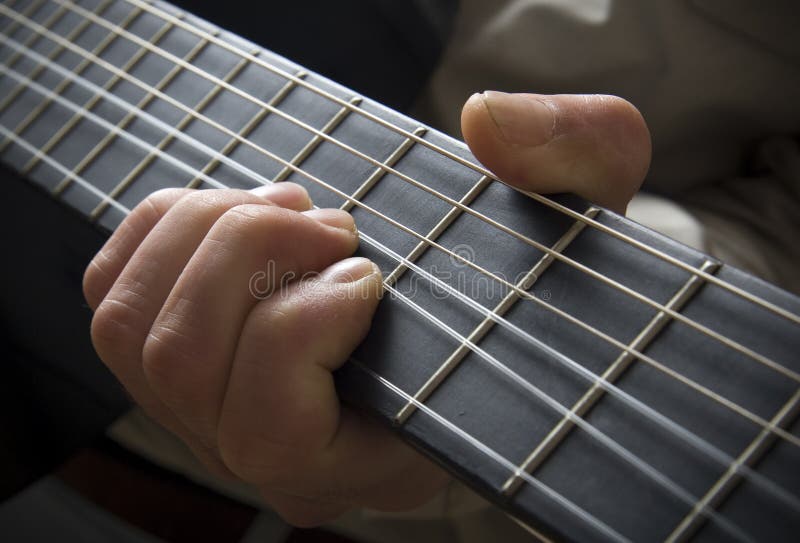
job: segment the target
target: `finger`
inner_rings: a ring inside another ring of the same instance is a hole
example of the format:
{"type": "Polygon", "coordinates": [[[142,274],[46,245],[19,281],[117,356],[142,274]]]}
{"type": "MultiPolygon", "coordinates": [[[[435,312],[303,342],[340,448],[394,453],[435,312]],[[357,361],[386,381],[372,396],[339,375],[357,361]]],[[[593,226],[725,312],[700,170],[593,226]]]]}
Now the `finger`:
{"type": "Polygon", "coordinates": [[[521,189],[544,193],[572,192],[590,201],[622,213],[642,182],[649,166],[651,151],[649,132],[639,112],[628,102],[618,97],[599,95],[562,95],[512,94],[487,91],[469,98],[462,112],[462,132],[475,157],[501,179],[521,189]]]}
{"type": "Polygon", "coordinates": [[[107,293],[136,249],[156,224],[173,205],[191,191],[191,189],[173,189],[159,190],[149,196],[133,210],[112,234],[103,247],[94,257],[86,269],[83,279],[83,289],[85,298],[90,307],[95,310],[107,293]]]}
{"type": "Polygon", "coordinates": [[[440,488],[446,478],[442,472],[399,441],[388,432],[346,409],[340,408],[331,373],[343,363],[367,332],[382,286],[380,275],[368,260],[348,259],[325,271],[319,281],[293,285],[281,296],[276,295],[258,304],[249,315],[242,333],[227,389],[219,424],[219,449],[229,469],[246,480],[291,494],[315,498],[328,502],[349,504],[368,503],[373,507],[392,509],[414,505],[440,488]]]}
{"type": "MultiPolygon", "coordinates": [[[[83,282],[84,295],[90,307],[94,310],[104,298],[137,248],[170,208],[186,195],[196,191],[189,189],[171,188],[158,191],[150,195],[132,211],[114,232],[90,263],[84,275],[83,282]]],[[[307,192],[301,186],[291,183],[274,186],[270,185],[259,187],[250,192],[279,206],[302,211],[309,209],[311,205],[307,192]]]]}
{"type": "Polygon", "coordinates": [[[241,468],[245,479],[258,482],[271,466],[280,466],[282,454],[306,456],[308,452],[323,450],[333,438],[338,426],[339,404],[334,388],[331,371],[345,360],[367,332],[381,289],[381,276],[374,264],[364,258],[352,258],[341,262],[328,269],[316,280],[297,283],[262,301],[253,309],[244,325],[227,389],[219,427],[220,449],[227,448],[234,464],[241,468]]]}
{"type": "Polygon", "coordinates": [[[230,368],[247,314],[261,298],[286,283],[311,272],[317,272],[334,262],[350,255],[358,247],[353,217],[341,210],[316,210],[304,215],[272,207],[243,205],[232,208],[217,221],[185,267],[152,326],[143,349],[143,370],[150,386],[180,419],[196,434],[212,442],[216,442],[216,427],[230,368]]]}
{"type": "MultiPolygon", "coordinates": [[[[224,212],[236,205],[246,202],[260,203],[267,208],[271,202],[264,195],[286,203],[307,201],[307,194],[295,184],[280,184],[255,194],[244,191],[226,190],[193,191],[185,194],[175,203],[171,193],[173,203],[159,219],[156,212],[142,211],[141,226],[136,228],[137,235],[144,233],[144,239],[140,242],[133,238],[124,238],[125,246],[119,249],[109,248],[111,263],[105,268],[109,273],[88,278],[89,290],[96,293],[109,289],[95,310],[91,330],[93,343],[98,354],[138,403],[155,418],[166,415],[164,406],[152,393],[141,369],[141,355],[146,336],[179,274],[209,229],[224,212]],[[103,284],[117,267],[123,268],[110,287],[103,284]],[[156,226],[145,232],[145,218],[156,226]],[[132,257],[125,256],[133,247],[132,257]]],[[[165,197],[157,202],[158,210],[164,210],[170,199],[165,197]]],[[[139,206],[146,210],[152,206],[146,203],[139,206]]]]}

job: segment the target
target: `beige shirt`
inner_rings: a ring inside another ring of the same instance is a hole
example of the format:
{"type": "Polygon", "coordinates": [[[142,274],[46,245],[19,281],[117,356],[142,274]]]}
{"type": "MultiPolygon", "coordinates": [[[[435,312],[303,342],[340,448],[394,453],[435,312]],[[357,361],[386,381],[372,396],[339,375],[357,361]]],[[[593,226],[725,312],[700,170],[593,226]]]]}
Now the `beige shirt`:
{"type": "Polygon", "coordinates": [[[800,18],[791,0],[773,0],[756,4],[745,0],[461,0],[461,9],[450,46],[428,89],[416,108],[418,116],[454,135],[459,135],[459,107],[470,94],[488,89],[549,93],[608,93],[625,97],[640,109],[652,132],[654,157],[644,188],[685,204],[706,227],[703,233],[672,206],[654,208],[651,201],[646,215],[639,214],[636,203],[629,213],[631,217],[795,292],[800,292],[800,245],[795,241],[800,232],[800,155],[796,137],[800,132],[800,41],[795,37],[800,18]],[[747,162],[759,165],[759,171],[744,176],[747,162]]]}

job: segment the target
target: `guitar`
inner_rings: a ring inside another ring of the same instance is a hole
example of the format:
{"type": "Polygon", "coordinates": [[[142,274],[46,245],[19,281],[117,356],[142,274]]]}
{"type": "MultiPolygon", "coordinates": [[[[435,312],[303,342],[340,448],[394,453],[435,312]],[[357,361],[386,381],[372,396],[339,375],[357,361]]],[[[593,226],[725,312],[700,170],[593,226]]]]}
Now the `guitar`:
{"type": "Polygon", "coordinates": [[[374,414],[404,438],[540,536],[582,541],[788,540],[800,533],[800,359],[800,299],[613,213],[568,195],[549,197],[517,191],[498,182],[457,141],[165,3],[140,0],[35,0],[0,4],[0,151],[3,163],[89,224],[110,233],[149,192],[169,186],[250,188],[287,179],[305,185],[316,205],[350,210],[361,232],[361,253],[381,266],[388,295],[378,310],[370,335],[335,377],[342,400],[374,414]]]}

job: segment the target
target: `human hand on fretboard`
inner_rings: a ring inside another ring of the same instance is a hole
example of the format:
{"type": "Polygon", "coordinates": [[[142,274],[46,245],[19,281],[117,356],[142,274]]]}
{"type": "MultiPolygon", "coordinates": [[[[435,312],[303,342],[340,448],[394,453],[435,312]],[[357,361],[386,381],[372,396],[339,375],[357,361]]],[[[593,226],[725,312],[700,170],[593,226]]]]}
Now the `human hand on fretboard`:
{"type": "MultiPolygon", "coordinates": [[[[351,215],[339,210],[312,210],[306,191],[297,184],[283,183],[250,191],[198,191],[171,189],[154,193],[128,216],[87,269],[83,289],[94,314],[92,336],[97,353],[150,416],[183,439],[210,470],[222,477],[235,477],[257,486],[266,502],[291,523],[308,526],[330,520],[356,505],[386,510],[409,509],[434,495],[447,482],[446,474],[370,420],[339,404],[331,373],[344,363],[366,333],[381,293],[381,273],[368,259],[345,259],[356,250],[358,238],[351,215]]],[[[600,96],[542,96],[487,93],[471,97],[461,118],[464,134],[474,154],[500,177],[523,188],[541,192],[569,192],[622,212],[644,178],[651,154],[648,131],[637,111],[624,100],[600,96]]]]}

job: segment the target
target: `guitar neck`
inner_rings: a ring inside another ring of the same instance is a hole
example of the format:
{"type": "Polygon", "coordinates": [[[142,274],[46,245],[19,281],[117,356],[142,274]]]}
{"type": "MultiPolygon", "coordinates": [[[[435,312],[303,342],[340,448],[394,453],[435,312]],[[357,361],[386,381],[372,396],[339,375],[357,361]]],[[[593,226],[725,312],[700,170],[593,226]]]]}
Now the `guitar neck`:
{"type": "Polygon", "coordinates": [[[342,400],[381,417],[399,434],[520,521],[550,535],[577,540],[782,539],[800,531],[800,440],[796,418],[800,405],[800,299],[615,214],[567,195],[550,198],[523,194],[491,179],[459,142],[167,4],[132,0],[23,0],[0,4],[0,150],[3,162],[105,230],[115,230],[130,209],[153,191],[164,187],[245,188],[287,180],[305,185],[316,205],[350,210],[362,235],[360,252],[381,266],[389,295],[381,304],[369,336],[336,377],[342,400]]]}

